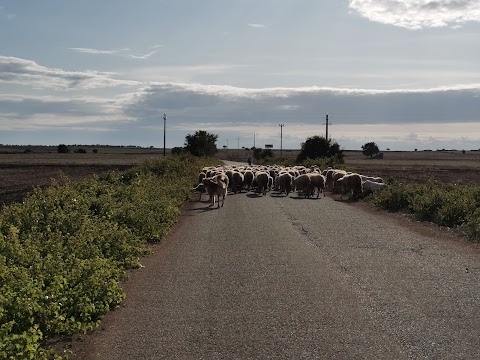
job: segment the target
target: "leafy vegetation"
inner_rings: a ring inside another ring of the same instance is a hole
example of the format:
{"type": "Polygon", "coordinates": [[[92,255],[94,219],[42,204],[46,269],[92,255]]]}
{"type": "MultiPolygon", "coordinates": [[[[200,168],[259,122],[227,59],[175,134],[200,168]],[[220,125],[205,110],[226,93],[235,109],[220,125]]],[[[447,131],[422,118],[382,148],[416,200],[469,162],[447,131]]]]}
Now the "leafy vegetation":
{"type": "Polygon", "coordinates": [[[199,131],[196,131],[194,135],[188,134],[185,139],[185,145],[184,149],[191,154],[195,156],[214,156],[218,151],[216,146],[216,142],[218,138],[218,135],[209,133],[200,129],[199,131]]]}
{"type": "Polygon", "coordinates": [[[124,173],[114,172],[75,183],[63,178],[62,185],[55,183],[49,188],[44,190],[37,189],[34,194],[23,202],[7,206],[0,214],[0,359],[42,359],[58,357],[47,345],[49,340],[91,330],[96,327],[104,314],[121,302],[124,297],[119,281],[125,278],[125,270],[139,266],[139,256],[146,254],[146,242],[154,243],[160,241],[175,222],[179,214],[179,208],[190,195],[192,185],[196,180],[198,168],[216,162],[208,159],[200,160],[191,156],[181,155],[147,161],[124,173]]]}
{"type": "Polygon", "coordinates": [[[344,155],[338,143],[332,143],[330,138],[328,141],[325,137],[317,136],[314,136],[307,138],[305,142],[301,144],[301,149],[300,153],[297,158],[297,163],[301,163],[307,159],[329,158],[334,157],[343,160],[344,155]]]}
{"type": "Polygon", "coordinates": [[[70,151],[70,150],[67,145],[63,144],[59,144],[61,145],[58,145],[57,150],[58,153],[69,153],[70,151]]]}
{"type": "Polygon", "coordinates": [[[363,155],[372,157],[380,152],[378,145],[374,142],[370,142],[363,145],[362,146],[362,151],[363,155]]]}
{"type": "Polygon", "coordinates": [[[458,229],[462,231],[475,241],[480,241],[480,186],[461,186],[454,184],[441,184],[432,180],[425,184],[404,184],[395,180],[391,185],[385,189],[372,195],[371,200],[374,205],[381,207],[394,212],[399,211],[412,214],[419,220],[432,222],[438,225],[458,229]]]}

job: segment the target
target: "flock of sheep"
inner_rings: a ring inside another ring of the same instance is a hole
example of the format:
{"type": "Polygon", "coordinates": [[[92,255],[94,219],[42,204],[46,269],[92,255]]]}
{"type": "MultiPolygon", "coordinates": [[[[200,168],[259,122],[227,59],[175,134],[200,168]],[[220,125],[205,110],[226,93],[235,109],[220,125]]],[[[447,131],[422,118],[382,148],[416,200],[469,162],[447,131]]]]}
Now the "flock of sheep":
{"type": "Polygon", "coordinates": [[[303,166],[295,166],[287,167],[275,165],[264,166],[260,165],[242,166],[219,166],[213,167],[206,167],[201,170],[198,176],[198,184],[193,190],[201,194],[206,192],[210,196],[211,206],[217,201],[220,207],[220,196],[223,196],[222,207],[228,190],[236,193],[244,190],[253,191],[260,195],[272,190],[283,193],[287,196],[292,192],[296,191],[306,197],[314,196],[319,197],[322,192],[325,197],[325,190],[337,190],[341,193],[349,193],[350,198],[355,198],[362,194],[380,190],[387,186],[380,177],[367,176],[356,173],[351,173],[344,170],[328,168],[322,171],[317,167],[307,168],[303,166]]]}

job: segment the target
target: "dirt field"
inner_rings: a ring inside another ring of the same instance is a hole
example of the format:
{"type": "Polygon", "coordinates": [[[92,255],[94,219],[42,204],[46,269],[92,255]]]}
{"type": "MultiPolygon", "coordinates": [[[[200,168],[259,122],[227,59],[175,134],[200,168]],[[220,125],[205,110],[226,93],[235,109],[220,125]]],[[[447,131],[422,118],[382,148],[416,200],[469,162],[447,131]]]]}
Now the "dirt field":
{"type": "Polygon", "coordinates": [[[90,176],[116,170],[120,171],[125,170],[149,158],[163,156],[163,149],[113,148],[97,148],[98,152],[93,154],[93,148],[86,148],[87,153],[74,153],[75,147],[70,154],[58,154],[56,147],[28,147],[31,152],[25,152],[27,147],[0,147],[0,207],[13,202],[20,201],[36,187],[44,187],[50,185],[53,179],[59,180],[63,174],[71,179],[82,179],[90,176]]]}
{"type": "MultiPolygon", "coordinates": [[[[410,183],[422,183],[427,181],[432,178],[442,182],[461,184],[480,184],[480,151],[468,151],[464,154],[460,151],[434,151],[402,152],[389,151],[384,153],[383,159],[373,159],[365,157],[360,151],[345,151],[345,165],[347,170],[356,172],[367,175],[380,176],[386,180],[390,178],[395,178],[410,183]]],[[[247,153],[243,150],[232,150],[227,151],[223,150],[219,151],[219,158],[237,161],[246,161],[247,153]]],[[[284,155],[296,157],[300,150],[283,150],[284,155]]],[[[280,155],[279,150],[273,150],[275,157],[280,155]]]]}
{"type": "MultiPolygon", "coordinates": [[[[58,154],[56,147],[0,147],[0,206],[20,200],[38,186],[43,187],[51,184],[52,179],[59,179],[62,173],[72,179],[80,179],[96,174],[100,174],[113,170],[125,170],[149,158],[163,156],[163,149],[148,149],[121,147],[115,147],[97,148],[98,152],[93,152],[94,147],[85,148],[87,153],[74,153],[75,148],[71,148],[72,152],[65,154],[58,154]]],[[[384,152],[384,159],[375,159],[365,158],[360,151],[346,151],[346,166],[349,170],[368,175],[380,176],[385,179],[394,178],[411,183],[424,182],[431,178],[444,182],[460,184],[480,184],[480,152],[455,152],[443,151],[421,152],[384,152]]],[[[226,158],[225,153],[219,152],[220,158],[226,158]]]]}
{"type": "Polygon", "coordinates": [[[464,155],[461,151],[456,152],[442,151],[433,151],[429,152],[384,152],[384,159],[374,159],[366,158],[359,152],[346,152],[346,165],[349,170],[368,175],[382,176],[385,180],[392,177],[409,183],[422,183],[431,179],[435,179],[442,183],[451,183],[467,185],[474,184],[480,184],[480,152],[466,152],[464,155]]]}

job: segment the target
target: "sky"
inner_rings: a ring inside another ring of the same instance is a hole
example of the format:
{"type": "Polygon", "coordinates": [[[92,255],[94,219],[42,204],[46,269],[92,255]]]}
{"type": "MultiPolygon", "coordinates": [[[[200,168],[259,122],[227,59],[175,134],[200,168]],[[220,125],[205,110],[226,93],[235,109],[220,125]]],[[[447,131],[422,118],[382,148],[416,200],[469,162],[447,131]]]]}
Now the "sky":
{"type": "Polygon", "coordinates": [[[346,150],[360,150],[363,144],[374,141],[381,150],[480,149],[480,0],[140,0],[81,0],[0,0],[0,143],[15,145],[102,144],[164,147],[163,136],[165,131],[167,148],[184,145],[185,136],[203,130],[218,135],[217,147],[233,149],[271,144],[275,149],[298,149],[309,136],[325,136],[327,114],[329,118],[328,136],[346,150]]]}

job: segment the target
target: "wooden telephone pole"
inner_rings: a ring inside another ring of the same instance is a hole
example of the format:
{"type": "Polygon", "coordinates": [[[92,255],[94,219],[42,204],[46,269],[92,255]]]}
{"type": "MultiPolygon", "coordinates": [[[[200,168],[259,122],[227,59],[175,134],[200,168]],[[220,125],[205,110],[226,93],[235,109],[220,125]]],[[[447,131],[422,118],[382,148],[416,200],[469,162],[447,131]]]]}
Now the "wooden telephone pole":
{"type": "Polygon", "coordinates": [[[327,113],[326,118],[326,139],[328,142],[328,134],[329,118],[327,113]]]}
{"type": "Polygon", "coordinates": [[[281,129],[281,141],[280,154],[282,157],[283,151],[283,130],[284,124],[279,124],[279,125],[281,129]]]}

